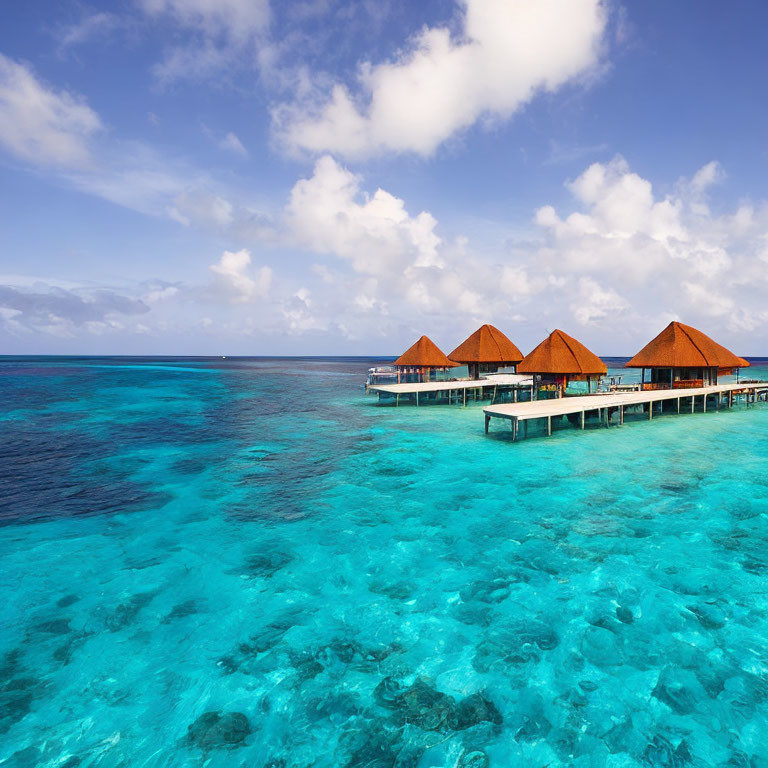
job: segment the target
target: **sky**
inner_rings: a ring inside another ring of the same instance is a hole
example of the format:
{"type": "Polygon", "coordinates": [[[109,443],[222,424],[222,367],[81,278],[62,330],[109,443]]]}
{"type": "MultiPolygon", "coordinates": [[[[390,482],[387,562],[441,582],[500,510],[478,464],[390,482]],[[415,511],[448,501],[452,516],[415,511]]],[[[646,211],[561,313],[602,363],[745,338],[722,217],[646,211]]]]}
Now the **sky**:
{"type": "Polygon", "coordinates": [[[673,319],[692,324],[741,355],[768,355],[768,45],[768,5],[758,0],[728,4],[713,0],[419,0],[127,0],[105,3],[64,0],[7,0],[0,29],[0,354],[327,355],[397,355],[425,333],[448,353],[481,324],[490,321],[526,352],[558,327],[604,355],[632,355],[673,319]]]}

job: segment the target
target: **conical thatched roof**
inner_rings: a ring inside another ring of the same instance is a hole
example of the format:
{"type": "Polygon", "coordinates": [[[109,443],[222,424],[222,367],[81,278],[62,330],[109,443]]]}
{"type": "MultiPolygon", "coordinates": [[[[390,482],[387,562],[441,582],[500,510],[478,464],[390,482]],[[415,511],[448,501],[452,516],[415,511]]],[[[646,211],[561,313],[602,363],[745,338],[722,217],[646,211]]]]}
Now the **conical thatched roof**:
{"type": "Polygon", "coordinates": [[[740,363],[740,367],[749,367],[752,365],[749,361],[744,358],[740,357],[737,356],[737,360],[738,359],[740,363]]]}
{"type": "Polygon", "coordinates": [[[627,363],[626,367],[696,368],[701,367],[735,368],[744,366],[742,360],[695,328],[673,320],[666,328],[627,363]]]}
{"type": "Polygon", "coordinates": [[[452,360],[458,363],[496,363],[515,364],[523,360],[523,355],[515,345],[508,339],[506,335],[490,324],[484,324],[447,356],[452,360]]]}
{"type": "Polygon", "coordinates": [[[396,366],[413,367],[437,367],[441,368],[456,367],[457,363],[451,361],[445,355],[426,335],[424,335],[394,362],[396,366]]]}
{"type": "Polygon", "coordinates": [[[607,373],[607,367],[598,357],[579,342],[561,331],[556,329],[518,364],[517,369],[518,373],[542,374],[598,375],[607,373]]]}

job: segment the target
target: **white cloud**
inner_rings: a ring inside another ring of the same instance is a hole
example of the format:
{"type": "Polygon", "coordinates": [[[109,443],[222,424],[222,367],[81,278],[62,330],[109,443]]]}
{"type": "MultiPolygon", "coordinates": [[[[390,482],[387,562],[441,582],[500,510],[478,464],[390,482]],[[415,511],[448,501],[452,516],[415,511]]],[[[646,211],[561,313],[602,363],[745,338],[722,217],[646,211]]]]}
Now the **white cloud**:
{"type": "Polygon", "coordinates": [[[154,16],[170,16],[181,25],[198,29],[211,37],[223,35],[233,40],[238,40],[248,37],[265,29],[269,23],[270,13],[268,0],[140,0],[140,4],[147,13],[154,16]]]}
{"type": "Polygon", "coordinates": [[[536,222],[550,234],[553,252],[557,254],[561,268],[577,272],[586,269],[601,270],[612,278],[628,276],[635,280],[649,279],[671,260],[683,261],[692,273],[713,275],[726,269],[730,265],[729,257],[717,243],[700,237],[685,222],[685,200],[680,197],[657,198],[649,181],[632,172],[623,158],[617,157],[608,164],[595,163],[567,186],[583,209],[561,218],[552,206],[543,206],[536,211],[536,222]]]}
{"type": "Polygon", "coordinates": [[[143,301],[103,288],[80,287],[75,289],[67,289],[37,281],[33,286],[0,285],[0,327],[13,334],[39,332],[62,337],[71,337],[81,328],[91,333],[108,326],[119,326],[118,317],[140,315],[149,312],[149,308],[143,301]]]}
{"type": "Polygon", "coordinates": [[[582,325],[587,325],[606,321],[615,322],[619,320],[619,316],[628,308],[628,302],[614,290],[600,285],[593,277],[583,277],[578,280],[578,289],[571,307],[575,320],[582,325]]]}
{"type": "Polygon", "coordinates": [[[497,302],[497,279],[467,251],[466,241],[444,242],[436,233],[437,221],[429,212],[409,213],[403,200],[380,188],[370,195],[363,190],[361,178],[340,165],[328,155],[317,160],[312,177],[296,182],[289,198],[281,224],[284,245],[297,245],[316,254],[325,254],[337,260],[331,266],[315,264],[313,271],[319,278],[312,311],[292,300],[288,309],[294,331],[311,317],[312,328],[335,326],[338,332],[348,337],[380,332],[384,318],[391,327],[424,315],[449,318],[449,324],[454,324],[457,315],[478,319],[497,302]],[[489,286],[495,287],[489,297],[489,286]]]}
{"type": "Polygon", "coordinates": [[[571,296],[570,306],[574,319],[582,325],[598,325],[604,333],[615,332],[610,319],[630,313],[634,321],[653,329],[666,315],[706,325],[715,318],[722,333],[757,327],[765,313],[761,296],[768,286],[768,273],[759,266],[768,233],[768,208],[743,202],[734,214],[714,215],[709,210],[707,191],[725,175],[717,162],[710,162],[675,186],[675,192],[661,197],[654,192],[651,182],[632,172],[625,160],[619,156],[609,163],[592,165],[569,186],[578,209],[563,217],[551,205],[537,209],[535,220],[545,234],[545,244],[534,254],[540,268],[564,278],[571,296]]]}
{"type": "Polygon", "coordinates": [[[172,299],[179,295],[180,291],[179,285],[164,283],[158,281],[148,286],[148,290],[143,294],[142,299],[146,304],[155,304],[172,299]]]}
{"type": "MultiPolygon", "coordinates": [[[[167,153],[160,154],[142,142],[111,139],[95,143],[94,136],[102,127],[100,118],[79,95],[57,90],[39,80],[29,68],[0,54],[0,145],[30,166],[45,167],[56,181],[138,212],[154,216],[167,216],[185,225],[230,232],[236,236],[252,238],[267,234],[268,222],[264,213],[248,205],[236,204],[222,192],[226,185],[217,183],[199,169],[167,153]]],[[[228,133],[221,142],[222,148],[239,153],[247,152],[234,133],[228,133]]]]}
{"type": "Polygon", "coordinates": [[[722,180],[724,173],[720,164],[716,161],[710,161],[697,171],[692,178],[690,184],[691,189],[697,194],[701,194],[705,192],[712,186],[722,180]]]}
{"type": "Polygon", "coordinates": [[[425,28],[396,60],[376,65],[367,62],[362,65],[358,76],[359,93],[353,93],[343,84],[334,85],[329,97],[301,98],[297,103],[280,107],[274,114],[278,133],[289,148],[321,152],[329,151],[350,157],[360,157],[383,151],[430,154],[445,140],[485,116],[507,119],[541,91],[553,91],[593,69],[597,65],[607,14],[600,0],[464,0],[460,34],[453,36],[446,27],[425,28]]]}
{"type": "Polygon", "coordinates": [[[107,12],[96,12],[85,15],[79,22],[65,26],[58,30],[58,37],[61,50],[82,44],[98,36],[107,34],[122,24],[119,17],[115,14],[107,12]]]}
{"type": "Polygon", "coordinates": [[[631,351],[674,317],[695,324],[728,343],[745,329],[759,329],[766,316],[763,295],[768,286],[768,206],[743,203],[735,212],[717,216],[692,210],[691,199],[707,204],[707,191],[723,173],[717,164],[708,164],[661,195],[649,180],[634,172],[623,158],[590,166],[566,186],[573,196],[573,209],[562,214],[549,204],[534,211],[533,222],[540,232],[505,252],[478,253],[464,238],[446,239],[434,215],[409,211],[406,202],[381,188],[368,195],[361,179],[328,156],[319,159],[311,176],[295,184],[280,224],[283,244],[328,256],[328,262],[311,267],[316,279],[303,287],[312,292],[308,303],[292,295],[284,305],[283,317],[293,333],[320,329],[350,339],[396,338],[405,343],[412,334],[437,331],[454,343],[481,322],[496,322],[523,345],[537,341],[547,327],[564,327],[589,344],[597,342],[614,351],[631,351]]]}
{"type": "Polygon", "coordinates": [[[689,304],[698,307],[700,312],[706,315],[716,317],[720,317],[731,313],[734,309],[734,303],[732,299],[716,290],[709,288],[702,284],[684,281],[682,287],[689,304]]]}
{"type": "Polygon", "coordinates": [[[289,237],[316,253],[332,253],[349,262],[357,273],[380,276],[398,274],[409,267],[440,266],[439,248],[441,241],[434,231],[437,221],[426,211],[413,216],[406,211],[404,201],[379,188],[370,198],[361,193],[359,177],[342,167],[329,155],[317,160],[312,178],[300,180],[293,188],[286,210],[289,237]]]}
{"type": "Polygon", "coordinates": [[[182,191],[173,201],[173,205],[168,208],[168,215],[186,227],[193,223],[197,226],[212,226],[216,228],[228,228],[234,221],[234,209],[232,203],[220,196],[211,193],[203,189],[190,189],[182,191]]]}
{"type": "Polygon", "coordinates": [[[248,152],[236,134],[230,131],[226,135],[219,143],[219,147],[222,149],[244,157],[248,157],[248,152]]]}
{"type": "Polygon", "coordinates": [[[67,92],[55,90],[39,80],[29,67],[0,54],[0,142],[9,152],[36,166],[55,166],[63,168],[80,168],[88,166],[91,161],[89,138],[102,127],[99,117],[82,99],[67,92]]]}
{"type": "Polygon", "coordinates": [[[255,62],[258,57],[257,42],[263,39],[270,21],[270,9],[269,0],[138,0],[141,7],[151,18],[168,20],[191,35],[188,39],[166,51],[164,59],[153,70],[162,85],[178,80],[205,77],[220,69],[245,61],[255,62]]]}
{"type": "Polygon", "coordinates": [[[251,262],[251,254],[246,248],[236,252],[224,251],[218,263],[211,265],[210,270],[215,274],[214,288],[217,292],[236,303],[242,303],[251,301],[257,298],[264,298],[268,295],[273,276],[272,268],[265,266],[261,266],[252,277],[250,266],[251,262]]]}

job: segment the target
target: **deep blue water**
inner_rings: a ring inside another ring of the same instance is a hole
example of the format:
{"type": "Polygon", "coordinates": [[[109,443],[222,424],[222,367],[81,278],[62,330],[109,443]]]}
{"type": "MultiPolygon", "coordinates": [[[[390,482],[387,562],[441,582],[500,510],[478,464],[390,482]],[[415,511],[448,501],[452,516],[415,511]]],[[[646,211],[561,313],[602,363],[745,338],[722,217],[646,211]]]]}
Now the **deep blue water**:
{"type": "MultiPolygon", "coordinates": [[[[251,766],[255,768],[559,766],[767,766],[768,758],[768,406],[637,420],[620,428],[557,431],[552,438],[513,443],[504,431],[484,437],[481,407],[379,407],[361,391],[368,360],[0,358],[0,762],[0,766],[251,766]]],[[[756,364],[746,375],[768,379],[768,366],[756,364]]]]}

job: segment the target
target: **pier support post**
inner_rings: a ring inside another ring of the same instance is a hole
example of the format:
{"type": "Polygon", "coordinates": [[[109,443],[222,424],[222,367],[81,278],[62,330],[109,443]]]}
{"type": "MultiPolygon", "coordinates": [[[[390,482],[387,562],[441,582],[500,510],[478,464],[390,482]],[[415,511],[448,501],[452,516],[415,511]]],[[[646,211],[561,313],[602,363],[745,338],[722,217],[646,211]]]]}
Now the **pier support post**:
{"type": "Polygon", "coordinates": [[[466,392],[467,392],[466,388],[464,388],[463,393],[463,407],[466,407],[466,392]]]}
{"type": "Polygon", "coordinates": [[[679,416],[681,409],[681,399],[679,396],[677,399],[677,412],[679,416]]]}
{"type": "Polygon", "coordinates": [[[622,427],[624,424],[624,405],[620,405],[619,408],[619,423],[622,427]]]}
{"type": "Polygon", "coordinates": [[[705,412],[706,414],[707,408],[707,396],[705,393],[703,396],[703,412],[705,412]]]}
{"type": "Polygon", "coordinates": [[[400,406],[399,405],[399,394],[396,394],[396,407],[400,406]]]}
{"type": "Polygon", "coordinates": [[[491,419],[490,415],[486,413],[485,416],[485,434],[488,434],[489,430],[489,426],[490,420],[491,419]]]}
{"type": "Polygon", "coordinates": [[[417,408],[420,404],[420,402],[419,393],[417,390],[416,395],[416,402],[417,408]]]}
{"type": "Polygon", "coordinates": [[[513,428],[513,441],[517,441],[518,435],[518,421],[516,417],[515,419],[514,417],[512,426],[513,428]]]}
{"type": "Polygon", "coordinates": [[[518,391],[517,387],[514,387],[513,390],[513,402],[516,403],[518,402],[518,391]]]}
{"type": "Polygon", "coordinates": [[[586,411],[582,410],[581,415],[581,429],[584,430],[585,428],[585,412],[586,411]]]}
{"type": "Polygon", "coordinates": [[[547,432],[548,436],[551,436],[552,432],[552,425],[551,416],[547,416],[547,432]]]}
{"type": "Polygon", "coordinates": [[[653,405],[654,405],[653,401],[649,401],[649,421],[652,420],[653,416],[653,405]]]}
{"type": "Polygon", "coordinates": [[[692,395],[691,398],[691,412],[693,415],[695,408],[695,396],[692,395]]]}

